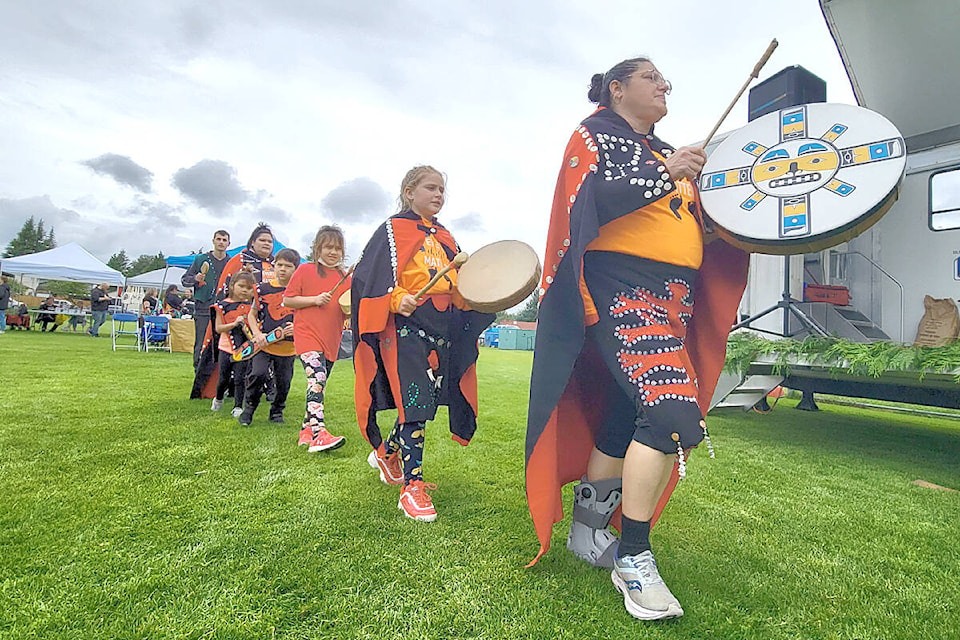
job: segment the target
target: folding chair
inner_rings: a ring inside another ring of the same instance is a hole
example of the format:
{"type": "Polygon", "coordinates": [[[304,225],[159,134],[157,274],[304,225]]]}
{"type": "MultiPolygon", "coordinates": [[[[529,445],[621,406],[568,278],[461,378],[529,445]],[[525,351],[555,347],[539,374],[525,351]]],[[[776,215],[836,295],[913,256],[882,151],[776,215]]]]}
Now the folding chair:
{"type": "Polygon", "coordinates": [[[169,318],[165,316],[155,315],[153,316],[144,316],[143,338],[145,351],[156,350],[164,350],[172,352],[170,341],[169,318]]]}
{"type": "Polygon", "coordinates": [[[140,351],[142,342],[141,339],[142,335],[138,323],[139,318],[137,314],[131,313],[116,313],[111,316],[111,339],[113,351],[126,348],[133,349],[140,351]],[[129,341],[132,337],[132,343],[129,341]]]}

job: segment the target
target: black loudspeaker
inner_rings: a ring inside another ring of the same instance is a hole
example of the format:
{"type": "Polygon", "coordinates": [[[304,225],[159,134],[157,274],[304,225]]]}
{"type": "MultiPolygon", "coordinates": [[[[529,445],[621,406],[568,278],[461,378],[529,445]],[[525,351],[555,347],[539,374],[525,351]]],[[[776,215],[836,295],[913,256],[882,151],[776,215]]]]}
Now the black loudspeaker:
{"type": "Polygon", "coordinates": [[[826,102],[826,82],[801,66],[795,65],[783,69],[750,89],[748,103],[748,122],[767,114],[785,108],[798,105],[819,102],[826,102]]]}

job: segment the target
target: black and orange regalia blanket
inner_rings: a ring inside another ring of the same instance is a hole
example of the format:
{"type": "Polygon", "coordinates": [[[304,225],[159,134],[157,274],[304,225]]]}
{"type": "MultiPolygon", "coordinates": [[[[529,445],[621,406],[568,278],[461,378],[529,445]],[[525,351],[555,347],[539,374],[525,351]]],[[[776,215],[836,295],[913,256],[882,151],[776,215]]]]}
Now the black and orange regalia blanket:
{"type": "MultiPolygon", "coordinates": [[[[192,399],[204,398],[208,399],[215,397],[216,388],[219,377],[219,340],[220,334],[215,331],[215,326],[219,312],[223,315],[224,323],[230,323],[241,317],[246,317],[250,310],[252,304],[248,302],[229,302],[222,300],[210,306],[211,321],[208,326],[195,373],[195,378],[190,397],[192,399]]],[[[235,327],[228,334],[233,350],[236,351],[247,339],[241,327],[235,327]]]]}
{"type": "MultiPolygon", "coordinates": [[[[433,233],[450,260],[459,252],[459,247],[448,230],[435,221],[433,229],[423,224],[418,214],[408,211],[392,216],[377,229],[366,246],[354,270],[351,291],[351,326],[354,340],[355,404],[358,424],[363,435],[374,448],[381,446],[382,438],[376,419],[377,411],[397,409],[401,423],[406,421],[403,407],[397,345],[399,337],[394,314],[390,312],[390,296],[398,282],[399,274],[423,245],[426,234],[433,233]]],[[[476,431],[478,408],[476,368],[478,336],[496,316],[469,310],[457,295],[428,297],[422,304],[434,304],[439,312],[453,305],[448,334],[450,344],[439,347],[449,351],[442,359],[447,371],[435,371],[436,376],[443,376],[436,404],[449,406],[449,429],[454,440],[467,445],[476,431]]]]}
{"type": "MultiPolygon", "coordinates": [[[[213,398],[219,376],[218,351],[218,335],[214,329],[215,303],[211,304],[211,322],[208,323],[195,370],[195,378],[190,397],[192,399],[202,398],[207,399],[213,398]]],[[[221,273],[215,292],[215,301],[221,301],[228,296],[230,277],[242,270],[252,273],[257,284],[274,278],[273,257],[265,259],[257,255],[251,248],[247,247],[227,261],[221,273]]]]}
{"type": "MultiPolygon", "coordinates": [[[[616,384],[585,337],[585,327],[597,320],[587,315],[579,286],[586,246],[599,235],[599,227],[673,193],[662,191],[664,167],[652,151],[673,150],[654,135],[638,134],[615,112],[602,107],[580,124],[567,145],[553,201],[541,290],[536,347],[531,382],[526,443],[526,486],[528,505],[541,547],[531,566],[549,549],[553,525],[563,519],[561,487],[584,476],[595,432],[603,417],[602,390],[616,384]]],[[[727,340],[746,281],[748,254],[717,239],[704,247],[703,262],[695,285],[696,297],[685,343],[694,367],[691,377],[698,380],[698,404],[705,413],[724,363],[727,340]]],[[[674,489],[678,478],[676,467],[654,515],[655,522],[674,489]]],[[[612,522],[619,529],[619,511],[612,522]]]]}

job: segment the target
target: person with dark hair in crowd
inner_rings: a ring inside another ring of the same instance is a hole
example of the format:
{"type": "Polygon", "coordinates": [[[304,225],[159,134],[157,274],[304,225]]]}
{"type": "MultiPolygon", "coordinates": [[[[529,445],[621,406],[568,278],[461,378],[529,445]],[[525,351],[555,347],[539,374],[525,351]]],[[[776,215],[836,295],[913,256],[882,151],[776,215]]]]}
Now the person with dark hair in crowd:
{"type": "Polygon", "coordinates": [[[284,424],[283,412],[293,376],[294,361],[296,355],[294,341],[294,310],[284,305],[284,299],[288,283],[300,263],[300,256],[294,249],[284,248],[276,254],[274,262],[275,278],[258,284],[248,323],[253,333],[253,340],[260,349],[252,358],[246,385],[246,394],[243,405],[243,411],[237,420],[242,426],[250,425],[263,393],[271,368],[275,374],[276,392],[269,411],[269,422],[284,424]],[[268,343],[268,338],[278,329],[282,332],[282,339],[268,343]]]}
{"type": "Polygon", "coordinates": [[[93,337],[99,337],[99,329],[105,321],[111,301],[110,297],[107,292],[111,286],[107,283],[102,283],[92,288],[90,297],[91,299],[91,325],[87,333],[93,337]]]}
{"type": "Polygon", "coordinates": [[[274,236],[269,226],[261,221],[251,234],[243,250],[228,260],[224,267],[219,280],[218,287],[220,295],[225,295],[229,282],[230,277],[241,270],[250,271],[257,283],[274,278],[273,261],[274,236]]]}
{"type": "MultiPolygon", "coordinates": [[[[252,274],[255,285],[265,280],[268,281],[274,277],[273,259],[272,255],[274,240],[270,227],[261,221],[251,234],[244,249],[228,260],[224,266],[217,285],[216,299],[221,299],[228,294],[230,279],[233,275],[242,271],[252,274]]],[[[198,398],[204,396],[204,387],[217,367],[216,346],[213,342],[214,333],[208,329],[204,335],[197,364],[194,388],[191,393],[191,398],[198,398]]],[[[273,401],[275,390],[275,378],[271,374],[266,392],[269,400],[273,401]]]]}
{"type": "Polygon", "coordinates": [[[221,275],[228,260],[226,252],[230,242],[230,233],[221,229],[215,231],[212,239],[213,249],[205,253],[199,254],[194,258],[193,262],[181,279],[182,286],[193,289],[193,295],[196,305],[193,316],[195,328],[194,365],[198,362],[201,349],[211,316],[210,307],[215,301],[221,275]]]}
{"type": "Polygon", "coordinates": [[[245,391],[246,378],[249,368],[249,360],[233,361],[233,355],[246,341],[248,318],[250,310],[254,302],[255,283],[252,275],[248,272],[240,272],[231,280],[229,293],[224,299],[213,305],[214,317],[213,327],[218,336],[216,347],[219,367],[219,374],[216,390],[211,406],[211,411],[219,411],[222,407],[227,388],[233,389],[234,404],[232,415],[236,418],[240,417],[245,391]]]}
{"type": "Polygon", "coordinates": [[[37,315],[37,321],[40,325],[41,332],[47,331],[52,332],[56,331],[59,325],[57,322],[57,304],[53,295],[49,295],[40,306],[39,309],[44,312],[37,315]]]}
{"type": "Polygon", "coordinates": [[[166,290],[164,294],[163,305],[164,312],[174,317],[178,317],[181,315],[183,302],[179,294],[177,285],[171,284],[166,290]]]}
{"type": "Polygon", "coordinates": [[[7,276],[0,276],[0,334],[5,333],[7,325],[6,320],[6,315],[9,305],[11,296],[11,292],[7,276]]]}
{"type": "MultiPolygon", "coordinates": [[[[28,308],[26,304],[20,303],[17,308],[17,313],[16,313],[18,321],[17,325],[11,327],[20,330],[30,330],[30,317],[28,308]]],[[[83,316],[78,316],[82,320],[83,316]]]]}
{"type": "Polygon", "coordinates": [[[155,288],[148,288],[146,291],[141,303],[141,315],[152,315],[158,312],[159,302],[157,297],[159,291],[155,288]]]}
{"type": "Polygon", "coordinates": [[[196,310],[196,304],[193,298],[192,290],[188,289],[182,293],[182,305],[181,312],[182,316],[188,316],[192,318],[195,314],[196,310]]]}
{"type": "Polygon", "coordinates": [[[709,235],[694,183],[707,157],[698,145],[675,149],[656,136],[653,126],[665,116],[671,85],[648,58],[629,59],[592,78],[589,99],[600,107],[580,124],[567,144],[555,193],[548,236],[529,404],[526,459],[527,500],[541,546],[537,559],[549,548],[552,526],[562,518],[560,487],[575,479],[573,519],[567,546],[579,559],[611,569],[611,578],[632,617],[648,620],[682,616],[684,611],[659,574],[650,543],[650,529],[685,470],[688,452],[706,438],[705,412],[724,362],[726,343],[746,281],[748,255],[709,235]],[[622,531],[619,541],[606,529],[610,523],[622,531]]]}

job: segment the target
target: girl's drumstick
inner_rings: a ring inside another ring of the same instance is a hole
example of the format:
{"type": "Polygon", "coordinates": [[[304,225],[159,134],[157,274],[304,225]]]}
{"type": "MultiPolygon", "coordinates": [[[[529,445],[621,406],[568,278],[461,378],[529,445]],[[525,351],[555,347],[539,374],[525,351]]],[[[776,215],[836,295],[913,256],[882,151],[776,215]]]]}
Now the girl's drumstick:
{"type": "Polygon", "coordinates": [[[348,270],[341,278],[338,282],[328,293],[332,296],[335,290],[344,283],[344,282],[353,272],[356,265],[351,265],[348,270]]]}
{"type": "Polygon", "coordinates": [[[778,45],[778,41],[774,38],[760,59],[754,67],[751,74],[748,78],[704,141],[701,146],[705,148],[742,95],[752,81],[757,78],[761,69],[766,63],[778,45]]]}
{"type": "Polygon", "coordinates": [[[415,300],[419,300],[421,298],[444,276],[452,269],[455,267],[459,267],[465,263],[470,256],[465,252],[460,252],[455,256],[451,262],[444,267],[418,292],[414,296],[415,300]]]}

